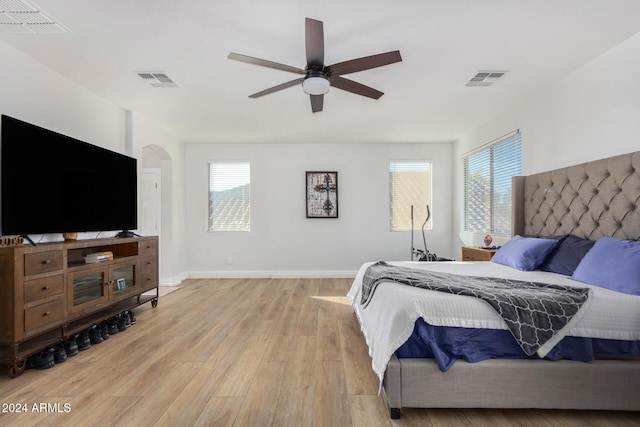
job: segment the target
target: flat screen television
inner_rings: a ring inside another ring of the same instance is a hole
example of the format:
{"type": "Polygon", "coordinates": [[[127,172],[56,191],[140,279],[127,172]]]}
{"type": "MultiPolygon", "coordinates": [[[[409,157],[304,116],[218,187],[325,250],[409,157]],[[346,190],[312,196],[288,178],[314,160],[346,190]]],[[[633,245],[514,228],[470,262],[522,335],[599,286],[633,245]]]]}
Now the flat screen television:
{"type": "Polygon", "coordinates": [[[0,125],[0,234],[5,236],[75,232],[136,230],[137,226],[137,172],[136,159],[2,114],[0,125]]]}

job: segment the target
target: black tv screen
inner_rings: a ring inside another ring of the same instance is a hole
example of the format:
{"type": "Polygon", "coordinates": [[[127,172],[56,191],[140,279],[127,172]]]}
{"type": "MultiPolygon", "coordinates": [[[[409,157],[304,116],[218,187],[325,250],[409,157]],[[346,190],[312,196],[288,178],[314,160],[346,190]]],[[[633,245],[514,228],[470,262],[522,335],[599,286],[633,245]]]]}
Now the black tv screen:
{"type": "Polygon", "coordinates": [[[2,114],[0,140],[0,236],[77,232],[135,230],[137,226],[137,159],[60,134],[2,114]]]}

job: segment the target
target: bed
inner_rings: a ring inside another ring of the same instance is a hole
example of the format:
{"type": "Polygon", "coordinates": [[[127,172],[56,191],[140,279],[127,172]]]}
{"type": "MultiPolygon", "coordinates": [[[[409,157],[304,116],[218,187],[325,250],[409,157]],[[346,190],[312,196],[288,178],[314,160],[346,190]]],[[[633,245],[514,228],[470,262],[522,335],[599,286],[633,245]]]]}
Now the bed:
{"type": "Polygon", "coordinates": [[[640,301],[640,295],[624,278],[638,275],[640,262],[619,265],[613,255],[619,246],[630,247],[634,257],[640,253],[640,177],[640,151],[538,174],[513,179],[513,238],[497,253],[503,258],[495,262],[396,262],[380,266],[369,263],[362,266],[349,292],[372,358],[372,367],[380,381],[380,391],[387,401],[392,418],[399,418],[403,407],[436,408],[515,408],[640,410],[640,301]],[[491,353],[509,335],[510,321],[499,316],[484,299],[404,285],[381,274],[376,281],[371,281],[373,266],[411,274],[444,275],[446,281],[452,273],[472,283],[476,278],[487,277],[516,281],[515,289],[523,283],[555,287],[585,296],[565,323],[552,333],[548,343],[529,349],[518,341],[519,348],[491,353]],[[552,248],[540,255],[534,270],[512,266],[512,247],[519,243],[537,243],[542,240],[557,240],[552,248]],[[453,356],[432,343],[448,334],[461,342],[474,342],[484,349],[453,356]],[[576,261],[553,255],[570,239],[589,245],[576,261]],[[617,272],[612,286],[606,257],[614,258],[611,270],[617,272]],[[575,349],[576,345],[590,348],[590,355],[575,349]],[[369,283],[375,283],[372,292],[369,283]]]}

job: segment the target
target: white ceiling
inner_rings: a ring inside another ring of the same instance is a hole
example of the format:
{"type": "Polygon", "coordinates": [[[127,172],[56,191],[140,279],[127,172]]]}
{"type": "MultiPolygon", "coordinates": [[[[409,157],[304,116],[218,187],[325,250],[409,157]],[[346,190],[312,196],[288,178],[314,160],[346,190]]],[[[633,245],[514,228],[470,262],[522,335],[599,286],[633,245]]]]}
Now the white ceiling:
{"type": "MultiPolygon", "coordinates": [[[[318,1],[284,0],[256,1],[226,0],[140,0],[118,1],[90,0],[32,0],[34,4],[70,31],[64,34],[0,34],[0,39],[119,107],[156,118],[186,142],[416,142],[451,141],[511,107],[520,104],[540,88],[558,79],[640,31],[640,0],[328,0],[318,1]],[[404,62],[345,76],[386,93],[377,101],[332,88],[325,98],[323,112],[311,114],[309,99],[298,86],[257,99],[248,99],[248,95],[295,78],[294,74],[227,60],[228,53],[234,52],[305,68],[304,23],[305,16],[324,21],[326,64],[399,49],[404,62]],[[508,74],[492,87],[466,87],[466,83],[479,70],[507,70],[508,74]],[[137,71],[163,71],[178,84],[175,88],[152,88],[137,76],[137,71]]],[[[0,0],[0,6],[16,0],[0,0]]]]}

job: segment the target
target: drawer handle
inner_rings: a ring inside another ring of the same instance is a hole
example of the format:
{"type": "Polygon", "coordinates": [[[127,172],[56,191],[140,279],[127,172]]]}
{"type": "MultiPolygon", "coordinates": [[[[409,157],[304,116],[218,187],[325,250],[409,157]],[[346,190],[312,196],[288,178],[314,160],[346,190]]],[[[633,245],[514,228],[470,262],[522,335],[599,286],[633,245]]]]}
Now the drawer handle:
{"type": "Polygon", "coordinates": [[[43,286],[42,289],[43,291],[50,290],[50,286],[43,286]]]}
{"type": "Polygon", "coordinates": [[[50,264],[52,261],[48,259],[47,260],[43,260],[42,263],[43,264],[50,264]]]}
{"type": "Polygon", "coordinates": [[[51,315],[51,311],[47,311],[43,313],[43,317],[45,317],[51,315]]]}

